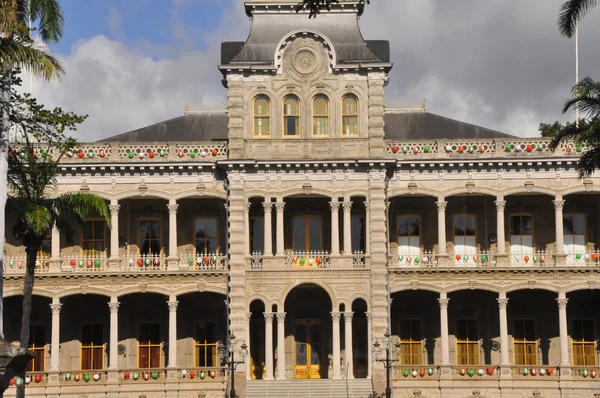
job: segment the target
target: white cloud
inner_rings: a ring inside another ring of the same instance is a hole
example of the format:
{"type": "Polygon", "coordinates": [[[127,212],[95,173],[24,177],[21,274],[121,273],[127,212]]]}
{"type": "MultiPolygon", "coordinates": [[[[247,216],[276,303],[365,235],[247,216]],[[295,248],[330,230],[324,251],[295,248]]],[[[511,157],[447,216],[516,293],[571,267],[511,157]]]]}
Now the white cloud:
{"type": "MultiPolygon", "coordinates": [[[[386,93],[388,106],[418,107],[425,97],[430,112],[518,135],[537,135],[538,122],[551,122],[562,117],[560,111],[574,81],[574,42],[560,37],[556,25],[557,12],[562,0],[495,1],[457,0],[450,2],[439,0],[377,0],[371,2],[361,20],[365,39],[390,39],[394,66],[386,93]]],[[[226,97],[218,69],[220,41],[243,40],[247,37],[249,25],[241,0],[229,0],[217,28],[212,32],[204,32],[201,38],[190,37],[184,27],[179,25],[178,14],[188,0],[173,0],[172,33],[181,39],[182,48],[166,47],[145,41],[137,42],[130,47],[102,36],[79,42],[62,58],[67,74],[62,82],[36,83],[36,95],[43,103],[91,115],[78,132],[81,140],[96,140],[181,115],[185,102],[208,109],[222,108],[226,97]],[[207,49],[201,52],[192,49],[187,40],[202,40],[207,49]]],[[[590,75],[600,80],[600,54],[594,39],[600,36],[600,9],[596,9],[583,21],[581,30],[582,76],[590,75]]],[[[114,15],[109,20],[117,30],[121,22],[114,15]]]]}

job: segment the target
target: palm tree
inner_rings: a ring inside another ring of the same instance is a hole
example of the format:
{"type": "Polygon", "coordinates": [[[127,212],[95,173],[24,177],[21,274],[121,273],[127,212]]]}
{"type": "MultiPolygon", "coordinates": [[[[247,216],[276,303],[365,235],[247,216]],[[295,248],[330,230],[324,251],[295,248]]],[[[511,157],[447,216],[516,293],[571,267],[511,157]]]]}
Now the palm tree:
{"type": "MultiPolygon", "coordinates": [[[[5,214],[8,181],[7,177],[8,169],[8,145],[10,126],[10,89],[13,71],[15,67],[27,70],[34,75],[48,80],[61,75],[63,70],[58,60],[43,48],[34,43],[28,24],[29,20],[37,23],[36,30],[39,35],[39,39],[44,43],[56,42],[62,37],[64,22],[62,10],[58,0],[0,0],[0,78],[1,100],[2,106],[0,124],[0,214],[5,214]]],[[[0,338],[4,337],[2,318],[3,310],[3,278],[5,231],[5,218],[0,216],[0,338]]]]}
{"type": "Polygon", "coordinates": [[[563,114],[577,104],[584,117],[579,123],[567,124],[553,139],[551,143],[551,148],[555,149],[561,142],[565,141],[574,142],[588,148],[578,160],[578,168],[580,177],[584,177],[588,176],[595,170],[600,169],[600,83],[587,77],[575,85],[572,91],[572,98],[565,102],[563,114]]]}
{"type": "Polygon", "coordinates": [[[573,35],[580,20],[598,4],[598,0],[568,0],[561,6],[558,23],[561,34],[569,38],[573,35]]]}
{"type": "MultiPolygon", "coordinates": [[[[60,170],[60,159],[67,149],[75,145],[74,140],[69,140],[56,158],[51,159],[38,157],[35,150],[40,151],[24,136],[25,145],[16,152],[11,152],[9,158],[9,182],[10,194],[7,204],[7,209],[16,219],[13,232],[17,238],[21,240],[26,249],[26,267],[23,294],[23,307],[20,336],[20,348],[27,350],[30,336],[30,316],[32,308],[32,297],[37,256],[48,233],[54,226],[67,235],[71,233],[73,224],[82,227],[86,218],[92,216],[101,216],[110,227],[110,214],[106,202],[96,195],[84,193],[72,193],[55,195],[55,182],[60,170]]],[[[25,383],[17,389],[17,397],[25,397],[25,383]]],[[[24,378],[25,374],[19,375],[24,378]]]]}

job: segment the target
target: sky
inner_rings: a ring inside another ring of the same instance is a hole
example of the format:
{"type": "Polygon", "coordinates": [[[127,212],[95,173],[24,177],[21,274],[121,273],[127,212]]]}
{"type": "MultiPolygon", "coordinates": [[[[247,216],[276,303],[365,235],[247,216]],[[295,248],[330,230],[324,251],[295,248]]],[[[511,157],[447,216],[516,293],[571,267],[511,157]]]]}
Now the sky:
{"type": "MultiPolygon", "coordinates": [[[[371,0],[359,22],[365,39],[385,39],[390,41],[393,66],[386,92],[386,102],[388,107],[419,107],[425,99],[428,112],[521,136],[537,136],[539,123],[574,119],[573,113],[561,115],[562,106],[575,82],[575,40],[560,36],[556,21],[562,0],[371,0]]],[[[50,49],[62,61],[66,74],[60,81],[33,81],[33,93],[47,107],[57,106],[89,116],[75,134],[81,141],[94,141],[183,115],[185,103],[194,110],[222,110],[226,102],[226,90],[221,84],[221,75],[217,68],[220,58],[220,42],[225,41],[244,41],[248,34],[250,22],[244,11],[243,0],[61,0],[65,15],[65,33],[60,43],[51,45],[50,49]]],[[[600,80],[600,53],[597,39],[600,35],[600,5],[580,23],[580,78],[587,76],[600,80]]],[[[29,81],[26,77],[23,89],[29,91],[29,81]]]]}

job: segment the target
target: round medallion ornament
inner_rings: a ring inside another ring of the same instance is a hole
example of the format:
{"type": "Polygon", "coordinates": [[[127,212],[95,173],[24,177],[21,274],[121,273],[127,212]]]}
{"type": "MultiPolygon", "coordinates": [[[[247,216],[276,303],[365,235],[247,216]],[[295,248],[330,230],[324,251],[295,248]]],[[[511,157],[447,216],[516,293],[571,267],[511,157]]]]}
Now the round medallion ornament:
{"type": "Polygon", "coordinates": [[[294,55],[292,61],[293,68],[298,74],[303,75],[310,75],[314,73],[318,67],[317,58],[316,54],[310,49],[306,48],[300,48],[294,55]]]}

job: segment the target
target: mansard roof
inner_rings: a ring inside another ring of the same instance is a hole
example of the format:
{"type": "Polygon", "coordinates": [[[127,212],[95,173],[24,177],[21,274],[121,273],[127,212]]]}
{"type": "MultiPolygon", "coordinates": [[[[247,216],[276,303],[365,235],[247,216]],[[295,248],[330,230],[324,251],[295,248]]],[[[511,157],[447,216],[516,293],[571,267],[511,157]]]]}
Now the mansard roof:
{"type": "MultiPolygon", "coordinates": [[[[385,127],[385,139],[448,139],[509,138],[513,136],[493,130],[426,112],[410,112],[386,113],[384,117],[385,127]]],[[[188,113],[183,116],[178,117],[101,140],[105,142],[158,142],[173,141],[177,142],[196,141],[220,141],[227,140],[228,132],[228,118],[226,114],[214,114],[188,113]]]]}

